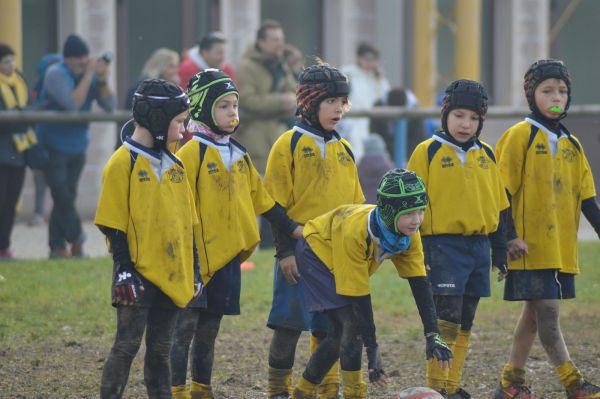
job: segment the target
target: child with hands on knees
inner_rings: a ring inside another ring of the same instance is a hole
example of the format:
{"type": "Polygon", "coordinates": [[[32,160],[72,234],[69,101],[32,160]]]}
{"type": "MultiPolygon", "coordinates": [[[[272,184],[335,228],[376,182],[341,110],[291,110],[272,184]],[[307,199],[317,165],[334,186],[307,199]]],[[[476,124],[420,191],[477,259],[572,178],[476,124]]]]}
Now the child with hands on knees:
{"type": "Polygon", "coordinates": [[[479,139],[487,109],[487,94],[482,85],[474,81],[461,79],[453,82],[447,87],[442,103],[441,131],[434,132],[433,137],[419,144],[409,159],[407,168],[416,172],[424,180],[430,200],[420,229],[429,276],[431,280],[441,336],[452,349],[454,356],[452,367],[448,369],[436,367],[435,362],[428,364],[426,373],[427,385],[452,399],[458,399],[471,397],[460,385],[474,318],[480,298],[490,296],[490,264],[500,270],[500,280],[506,273],[506,241],[504,221],[509,205],[492,148],[479,139]]]}
{"type": "Polygon", "coordinates": [[[197,221],[193,198],[184,167],[180,160],[168,151],[167,145],[181,139],[189,105],[188,97],[178,86],[163,80],[144,80],[135,92],[133,111],[135,130],[109,160],[103,172],[102,189],[94,222],[107,237],[114,262],[112,300],[117,310],[117,336],[103,369],[100,392],[100,398],[122,398],[132,362],[140,346],[143,335],[147,334],[144,374],[148,398],[170,397],[170,378],[169,349],[178,311],[200,294],[202,285],[198,265],[198,257],[193,236],[193,226],[197,221]]]}
{"type": "MultiPolygon", "coordinates": [[[[296,91],[298,119],[292,129],[282,134],[272,147],[268,159],[265,177],[265,186],[273,198],[284,207],[294,220],[302,224],[343,204],[356,204],[364,202],[357,169],[349,143],[338,134],[336,127],[350,107],[348,100],[349,86],[347,77],[337,69],[321,62],[303,70],[300,75],[296,91]]],[[[309,312],[302,292],[297,284],[299,275],[294,254],[295,241],[274,225],[273,234],[276,250],[276,258],[274,270],[273,299],[267,326],[274,330],[269,350],[268,389],[267,396],[271,399],[289,398],[292,390],[292,371],[297,343],[302,331],[311,331],[310,348],[312,352],[330,329],[328,318],[322,314],[309,312]]],[[[337,362],[320,383],[318,390],[321,399],[337,399],[340,381],[337,362]]]]}
{"type": "Polygon", "coordinates": [[[200,269],[205,288],[201,297],[192,303],[179,315],[171,355],[173,398],[214,398],[211,383],[214,354],[214,346],[223,315],[240,315],[241,265],[254,251],[260,240],[256,217],[262,215],[292,238],[299,238],[303,228],[288,217],[283,207],[274,201],[263,186],[261,179],[246,149],[231,137],[239,125],[238,104],[238,92],[233,80],[218,69],[207,69],[198,73],[190,80],[187,92],[191,102],[188,129],[194,136],[176,153],[182,160],[188,174],[187,178],[192,189],[195,208],[199,217],[199,224],[194,228],[197,245],[199,249],[200,269]],[[186,383],[187,367],[191,343],[191,384],[186,383]]]}
{"type": "Polygon", "coordinates": [[[362,347],[366,347],[369,381],[380,386],[385,385],[386,379],[377,341],[371,298],[370,276],[377,271],[383,260],[390,259],[396,268],[400,277],[408,279],[423,324],[426,341],[426,356],[428,360],[436,359],[440,367],[447,368],[451,363],[452,353],[439,334],[431,288],[426,273],[419,230],[428,201],[425,185],[415,173],[400,169],[393,169],[383,176],[377,190],[377,205],[343,205],[308,222],[304,230],[304,238],[299,241],[296,247],[296,258],[300,276],[300,284],[309,311],[327,316],[331,323],[331,330],[316,348],[293,392],[294,399],[316,398],[316,387],[339,357],[344,388],[343,393],[345,399],[367,399],[367,385],[363,382],[361,369],[362,347]]]}
{"type": "Polygon", "coordinates": [[[596,195],[592,173],[581,144],[561,122],[566,116],[571,100],[571,75],[561,60],[543,59],[532,64],[524,76],[524,90],[531,113],[522,121],[509,128],[497,143],[498,162],[501,176],[511,201],[511,214],[507,228],[509,261],[504,294],[504,300],[525,302],[516,327],[509,358],[502,371],[500,385],[495,393],[494,399],[525,399],[536,398],[525,382],[525,365],[536,336],[538,336],[565,390],[568,399],[585,399],[600,398],[600,388],[586,380],[571,359],[563,337],[559,321],[561,300],[575,298],[575,275],[580,274],[576,241],[581,211],[596,231],[600,233],[600,211],[595,200],[596,195]]]}

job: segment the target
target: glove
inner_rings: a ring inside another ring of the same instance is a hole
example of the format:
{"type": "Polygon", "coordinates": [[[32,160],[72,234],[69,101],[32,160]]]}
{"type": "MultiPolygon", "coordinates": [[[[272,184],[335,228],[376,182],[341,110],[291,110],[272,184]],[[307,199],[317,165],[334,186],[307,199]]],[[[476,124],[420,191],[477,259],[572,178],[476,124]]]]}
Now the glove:
{"type": "Polygon", "coordinates": [[[134,268],[133,264],[129,262],[125,263],[116,263],[116,272],[114,278],[114,291],[116,299],[116,303],[121,304],[132,304],[138,301],[139,298],[144,289],[142,282],[134,268]]]}
{"type": "Polygon", "coordinates": [[[431,335],[426,337],[426,356],[427,360],[431,360],[434,356],[439,362],[445,361],[449,361],[453,356],[451,350],[438,333],[431,335]]]}
{"type": "MultiPolygon", "coordinates": [[[[373,383],[381,382],[380,381],[385,376],[385,372],[383,368],[382,363],[381,357],[377,346],[373,347],[367,347],[366,351],[368,362],[368,366],[369,382],[373,383]]],[[[385,379],[381,381],[385,383],[385,379]]]]}

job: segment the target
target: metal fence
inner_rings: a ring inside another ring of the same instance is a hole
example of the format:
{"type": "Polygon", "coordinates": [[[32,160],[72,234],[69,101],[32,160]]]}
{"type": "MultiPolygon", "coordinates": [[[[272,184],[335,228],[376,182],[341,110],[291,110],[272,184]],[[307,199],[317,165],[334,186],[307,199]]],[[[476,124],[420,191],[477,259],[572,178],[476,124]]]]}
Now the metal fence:
{"type": "MultiPolygon", "coordinates": [[[[25,110],[27,111],[0,111],[0,123],[37,123],[41,122],[56,123],[115,122],[123,123],[131,118],[131,112],[126,110],[116,110],[112,112],[90,112],[25,110]]],[[[353,109],[344,117],[365,117],[387,119],[419,119],[440,117],[440,108],[414,108],[381,106],[366,110],[353,109]]],[[[522,107],[490,106],[487,115],[487,119],[502,118],[518,118],[522,117],[530,112],[528,108],[522,107]]],[[[569,110],[569,115],[573,117],[592,116],[600,116],[600,104],[592,104],[588,105],[572,105],[569,110]]]]}
{"type": "MultiPolygon", "coordinates": [[[[371,109],[352,109],[344,118],[351,118],[364,117],[382,119],[387,119],[394,123],[394,146],[391,150],[396,165],[405,165],[407,160],[408,120],[415,119],[440,118],[440,108],[415,108],[383,106],[379,106],[371,109]]],[[[41,122],[50,123],[72,123],[111,122],[123,123],[132,118],[130,110],[117,110],[110,112],[88,112],[33,110],[24,111],[0,111],[0,123],[28,123],[33,124],[41,122]]],[[[487,119],[521,118],[531,112],[526,107],[490,106],[487,113],[487,119]]],[[[600,104],[591,104],[589,105],[572,105],[569,110],[569,117],[600,117],[600,104]]]]}

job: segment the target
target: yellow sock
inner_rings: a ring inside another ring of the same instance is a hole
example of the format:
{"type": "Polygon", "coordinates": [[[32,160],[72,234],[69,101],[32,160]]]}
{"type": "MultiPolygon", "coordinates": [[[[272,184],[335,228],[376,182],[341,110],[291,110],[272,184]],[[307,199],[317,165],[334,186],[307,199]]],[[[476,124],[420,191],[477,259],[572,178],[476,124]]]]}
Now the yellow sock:
{"type": "Polygon", "coordinates": [[[213,399],[214,397],[211,385],[203,384],[193,381],[191,383],[191,399],[213,399]]]}
{"type": "Polygon", "coordinates": [[[282,394],[286,394],[290,395],[291,393],[292,369],[277,369],[269,366],[268,375],[268,382],[267,393],[269,398],[278,395],[282,394]]]}
{"type": "Polygon", "coordinates": [[[448,373],[446,390],[448,394],[452,394],[456,392],[460,386],[462,377],[463,370],[467,354],[471,332],[461,329],[458,333],[454,344],[451,348],[453,353],[452,366],[448,373]]]}
{"type": "MultiPolygon", "coordinates": [[[[449,374],[449,369],[447,368],[441,369],[436,358],[434,358],[431,362],[427,361],[426,374],[426,378],[427,386],[439,392],[447,389],[447,382],[449,374]]],[[[456,340],[460,328],[460,324],[453,323],[443,320],[438,320],[438,326],[441,336],[448,346],[452,349],[456,340]]]]}
{"type": "Polygon", "coordinates": [[[316,391],[317,385],[307,380],[302,376],[296,385],[293,392],[292,397],[294,399],[316,399],[316,391]]]}
{"type": "MultiPolygon", "coordinates": [[[[322,381],[319,385],[317,390],[319,395],[319,399],[337,399],[338,395],[339,387],[340,383],[339,370],[339,359],[327,373],[322,381]]],[[[322,340],[311,334],[310,339],[310,353],[313,354],[316,349],[321,341],[322,340]]]]}
{"type": "Polygon", "coordinates": [[[363,381],[362,376],[362,370],[354,371],[348,371],[342,370],[341,372],[343,383],[344,388],[343,389],[344,399],[367,399],[367,384],[363,381]]]}
{"type": "Polygon", "coordinates": [[[525,370],[523,369],[516,368],[509,364],[505,364],[505,365],[502,371],[501,378],[501,384],[504,389],[510,386],[517,385],[525,385],[525,370]]]}
{"type": "Polygon", "coordinates": [[[572,361],[568,361],[561,364],[555,368],[561,382],[567,391],[571,392],[575,389],[582,383],[583,383],[584,379],[580,371],[574,364],[572,361]]]}
{"type": "Polygon", "coordinates": [[[190,386],[186,384],[185,385],[173,386],[171,387],[172,397],[174,399],[191,399],[190,386]]]}

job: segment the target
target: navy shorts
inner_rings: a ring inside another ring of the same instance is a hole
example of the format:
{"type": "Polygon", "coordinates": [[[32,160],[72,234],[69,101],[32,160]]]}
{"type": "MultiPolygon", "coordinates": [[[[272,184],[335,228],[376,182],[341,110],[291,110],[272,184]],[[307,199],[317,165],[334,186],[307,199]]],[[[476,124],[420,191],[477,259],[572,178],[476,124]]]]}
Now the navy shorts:
{"type": "Polygon", "coordinates": [[[298,331],[311,331],[317,334],[328,333],[330,323],[327,315],[320,313],[310,313],[301,288],[299,284],[291,285],[286,281],[280,269],[278,260],[276,259],[274,267],[273,298],[272,305],[267,323],[268,327],[274,329],[283,328],[298,331]]]}
{"type": "Polygon", "coordinates": [[[491,257],[489,238],[483,235],[468,236],[449,234],[443,235],[423,236],[422,240],[425,257],[425,264],[430,266],[429,273],[433,294],[438,295],[448,295],[482,297],[487,297],[491,296],[490,287],[490,279],[491,257]]]}
{"type": "Polygon", "coordinates": [[[350,299],[337,294],[335,280],[334,276],[328,268],[317,256],[312,250],[304,238],[298,241],[295,252],[298,269],[301,276],[298,282],[302,290],[310,312],[323,312],[329,310],[338,309],[351,304],[350,299]]]}
{"type": "Polygon", "coordinates": [[[504,289],[504,299],[508,301],[516,301],[550,299],[570,299],[575,298],[575,275],[560,272],[556,269],[543,269],[539,270],[509,270],[504,289]]]}
{"type": "Polygon", "coordinates": [[[188,307],[193,308],[199,308],[216,315],[240,315],[240,309],[241,273],[241,264],[239,255],[232,260],[214,274],[208,283],[204,288],[200,298],[192,302],[188,307]]]}

